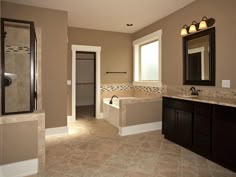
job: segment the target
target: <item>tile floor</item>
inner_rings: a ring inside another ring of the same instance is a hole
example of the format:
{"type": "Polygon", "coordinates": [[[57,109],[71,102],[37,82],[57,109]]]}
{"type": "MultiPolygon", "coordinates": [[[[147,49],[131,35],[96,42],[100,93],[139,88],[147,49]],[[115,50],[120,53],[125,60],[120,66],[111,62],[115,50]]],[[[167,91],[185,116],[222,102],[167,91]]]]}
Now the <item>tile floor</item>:
{"type": "Polygon", "coordinates": [[[89,105],[85,106],[76,106],[76,115],[77,119],[85,118],[94,117],[95,113],[95,105],[89,105]]]}
{"type": "Polygon", "coordinates": [[[123,137],[117,135],[118,130],[103,120],[98,120],[90,118],[92,119],[80,119],[75,122],[69,122],[70,133],[69,135],[63,136],[50,137],[46,139],[46,160],[45,169],[40,171],[40,173],[30,177],[236,177],[236,174],[201,157],[163,138],[161,131],[155,131],[146,133],[123,137]]]}

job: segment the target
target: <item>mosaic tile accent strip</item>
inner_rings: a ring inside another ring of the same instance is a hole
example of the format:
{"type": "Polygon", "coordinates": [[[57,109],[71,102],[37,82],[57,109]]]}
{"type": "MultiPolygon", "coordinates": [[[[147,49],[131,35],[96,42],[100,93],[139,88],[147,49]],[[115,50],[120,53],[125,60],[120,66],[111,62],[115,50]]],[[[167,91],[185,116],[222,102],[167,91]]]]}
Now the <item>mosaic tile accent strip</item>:
{"type": "Polygon", "coordinates": [[[119,91],[132,90],[133,88],[133,86],[129,85],[112,85],[108,86],[102,86],[101,88],[101,92],[106,92],[119,91]]]}
{"type": "Polygon", "coordinates": [[[101,88],[101,92],[105,92],[120,91],[132,90],[137,91],[141,91],[151,93],[164,93],[166,89],[165,87],[156,87],[140,86],[135,86],[127,84],[127,85],[122,84],[120,85],[116,84],[114,85],[110,85],[106,84],[108,85],[102,85],[101,88]]]}
{"type": "Polygon", "coordinates": [[[5,50],[6,53],[28,53],[29,55],[30,49],[28,46],[20,46],[6,45],[5,50]]]}
{"type": "Polygon", "coordinates": [[[134,90],[138,91],[142,91],[152,93],[163,93],[165,90],[165,88],[161,87],[154,87],[140,86],[134,86],[134,90]]]}

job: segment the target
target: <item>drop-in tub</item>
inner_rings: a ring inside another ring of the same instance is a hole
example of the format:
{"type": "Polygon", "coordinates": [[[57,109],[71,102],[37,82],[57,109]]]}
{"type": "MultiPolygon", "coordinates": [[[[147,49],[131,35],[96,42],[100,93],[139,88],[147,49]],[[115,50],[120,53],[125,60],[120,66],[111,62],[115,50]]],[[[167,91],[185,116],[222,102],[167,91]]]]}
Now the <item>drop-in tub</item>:
{"type": "Polygon", "coordinates": [[[150,131],[161,129],[162,111],[162,98],[156,97],[141,98],[133,97],[123,97],[119,98],[113,98],[113,104],[109,104],[110,98],[105,98],[103,99],[104,115],[105,120],[107,121],[111,124],[119,129],[119,134],[122,136],[133,134],[150,131]]]}

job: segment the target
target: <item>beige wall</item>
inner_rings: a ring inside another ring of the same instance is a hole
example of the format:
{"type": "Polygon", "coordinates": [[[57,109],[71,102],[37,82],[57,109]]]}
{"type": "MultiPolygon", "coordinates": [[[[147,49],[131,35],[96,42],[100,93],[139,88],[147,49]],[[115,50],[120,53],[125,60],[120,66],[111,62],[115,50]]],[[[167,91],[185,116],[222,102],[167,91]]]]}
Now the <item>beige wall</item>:
{"type": "Polygon", "coordinates": [[[157,30],[161,29],[163,30],[162,39],[162,79],[164,84],[171,85],[182,85],[183,81],[183,71],[182,46],[182,38],[180,35],[180,30],[184,24],[190,25],[193,20],[200,21],[203,16],[211,17],[215,18],[216,22],[215,24],[216,30],[216,87],[221,87],[221,80],[226,79],[231,81],[231,88],[236,88],[236,72],[235,68],[236,64],[235,54],[235,48],[236,34],[235,30],[236,26],[236,13],[235,9],[236,5],[236,0],[228,0],[224,1],[220,0],[196,0],[196,1],[163,19],[133,34],[133,40],[143,36],[157,30]]]}
{"type": "Polygon", "coordinates": [[[71,44],[80,45],[101,46],[101,83],[127,83],[132,82],[132,43],[131,34],[103,31],[86,29],[70,27],[68,29],[69,46],[68,44],[68,79],[71,79],[72,54],[71,49],[71,44]],[[107,71],[126,71],[128,74],[106,74],[107,71]]]}
{"type": "Polygon", "coordinates": [[[7,164],[20,161],[38,158],[38,121],[31,121],[27,122],[15,123],[4,124],[0,124],[0,157],[1,155],[0,161],[0,165],[7,164]]]}
{"type": "MultiPolygon", "coordinates": [[[[101,46],[101,83],[131,83],[132,81],[133,70],[132,53],[132,43],[131,34],[113,32],[94,30],[69,27],[68,30],[68,37],[69,41],[68,48],[68,65],[67,78],[71,80],[72,58],[71,45],[84,45],[97,46],[101,46]],[[128,74],[106,74],[107,71],[124,71],[128,74]]],[[[68,106],[68,114],[71,114],[71,87],[68,87],[68,100],[67,98],[68,106]]]]}
{"type": "Polygon", "coordinates": [[[66,102],[67,96],[66,92],[67,90],[66,86],[67,68],[67,12],[35,7],[16,4],[4,2],[2,2],[2,16],[9,18],[27,20],[35,22],[35,26],[41,29],[42,37],[42,81],[43,103],[43,107],[46,113],[46,128],[55,127],[66,126],[67,124],[66,102]]]}

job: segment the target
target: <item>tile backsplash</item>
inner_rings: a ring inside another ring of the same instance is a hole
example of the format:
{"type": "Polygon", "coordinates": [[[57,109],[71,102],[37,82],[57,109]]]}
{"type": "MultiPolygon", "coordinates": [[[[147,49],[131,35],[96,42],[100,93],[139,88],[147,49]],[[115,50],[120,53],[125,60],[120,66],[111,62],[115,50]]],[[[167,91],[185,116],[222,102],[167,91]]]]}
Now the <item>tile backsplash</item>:
{"type": "MultiPolygon", "coordinates": [[[[232,89],[218,88],[212,87],[214,88],[209,87],[199,86],[194,86],[197,90],[200,90],[199,93],[200,96],[213,97],[220,97],[227,98],[236,99],[236,89],[232,89]]],[[[169,86],[168,85],[167,92],[168,93],[172,93],[187,94],[191,94],[190,88],[193,86],[169,86]]]]}
{"type": "Polygon", "coordinates": [[[113,94],[118,94],[118,97],[122,92],[122,95],[127,96],[131,96],[140,97],[145,96],[143,97],[154,96],[160,96],[164,93],[166,92],[166,86],[160,87],[156,87],[150,86],[152,87],[146,86],[135,86],[130,83],[122,83],[120,84],[102,84],[101,89],[101,95],[106,96],[113,94]]]}
{"type": "Polygon", "coordinates": [[[119,97],[161,97],[162,95],[162,94],[166,93],[166,86],[160,87],[156,87],[150,86],[152,87],[144,86],[135,86],[131,83],[122,83],[118,84],[102,84],[101,87],[101,111],[103,110],[102,101],[103,103],[103,98],[110,98],[114,95],[116,95],[119,97]]]}

